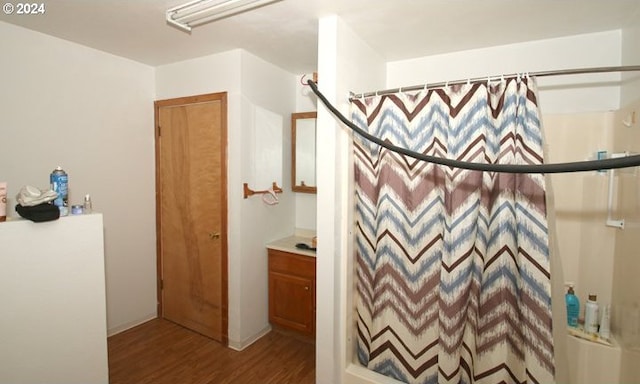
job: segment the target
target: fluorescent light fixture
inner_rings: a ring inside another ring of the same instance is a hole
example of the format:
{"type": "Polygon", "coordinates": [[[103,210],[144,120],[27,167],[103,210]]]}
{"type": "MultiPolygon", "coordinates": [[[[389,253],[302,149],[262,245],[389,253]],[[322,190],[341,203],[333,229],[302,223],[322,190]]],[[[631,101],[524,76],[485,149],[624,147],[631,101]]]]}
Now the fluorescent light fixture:
{"type": "Polygon", "coordinates": [[[166,19],[168,23],[190,33],[193,27],[219,19],[223,18],[273,2],[280,0],[196,0],[171,8],[166,11],[166,19]]]}

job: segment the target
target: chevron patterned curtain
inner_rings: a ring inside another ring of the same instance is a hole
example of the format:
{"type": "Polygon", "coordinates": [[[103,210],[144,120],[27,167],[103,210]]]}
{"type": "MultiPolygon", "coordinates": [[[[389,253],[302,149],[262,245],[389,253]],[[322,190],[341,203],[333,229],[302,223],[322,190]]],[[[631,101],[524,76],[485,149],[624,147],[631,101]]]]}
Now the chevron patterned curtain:
{"type": "MultiPolygon", "coordinates": [[[[550,270],[544,176],[536,174],[513,174],[470,171],[422,162],[384,149],[355,135],[357,298],[357,352],[360,363],[372,370],[408,383],[553,383],[554,379],[550,270]]],[[[542,164],[542,139],[534,78],[517,78],[490,83],[475,83],[422,91],[414,94],[400,93],[353,100],[352,121],[370,133],[392,143],[424,154],[471,162],[511,164],[542,164]]]]}

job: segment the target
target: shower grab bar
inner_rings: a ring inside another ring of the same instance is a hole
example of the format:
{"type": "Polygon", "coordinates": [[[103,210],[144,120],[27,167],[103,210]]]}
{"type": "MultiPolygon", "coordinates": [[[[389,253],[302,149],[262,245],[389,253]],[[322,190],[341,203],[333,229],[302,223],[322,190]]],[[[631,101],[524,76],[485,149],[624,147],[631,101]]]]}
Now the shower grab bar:
{"type": "MultiPolygon", "coordinates": [[[[615,228],[624,229],[625,221],[624,219],[618,220],[612,219],[613,204],[614,186],[614,169],[609,169],[608,172],[609,183],[608,186],[608,196],[607,215],[606,226],[615,227],[615,228]]],[[[617,158],[629,156],[627,152],[622,152],[620,153],[612,153],[610,158],[617,158]]]]}

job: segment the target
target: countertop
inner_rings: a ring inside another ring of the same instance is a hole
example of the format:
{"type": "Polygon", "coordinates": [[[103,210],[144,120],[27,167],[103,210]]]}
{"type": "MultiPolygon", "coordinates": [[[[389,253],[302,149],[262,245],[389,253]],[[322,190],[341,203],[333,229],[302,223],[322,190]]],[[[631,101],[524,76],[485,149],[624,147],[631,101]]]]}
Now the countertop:
{"type": "Polygon", "coordinates": [[[296,248],[296,243],[304,243],[311,247],[311,237],[299,236],[294,235],[273,241],[265,245],[267,248],[302,255],[313,257],[316,257],[316,252],[314,251],[296,248]]]}

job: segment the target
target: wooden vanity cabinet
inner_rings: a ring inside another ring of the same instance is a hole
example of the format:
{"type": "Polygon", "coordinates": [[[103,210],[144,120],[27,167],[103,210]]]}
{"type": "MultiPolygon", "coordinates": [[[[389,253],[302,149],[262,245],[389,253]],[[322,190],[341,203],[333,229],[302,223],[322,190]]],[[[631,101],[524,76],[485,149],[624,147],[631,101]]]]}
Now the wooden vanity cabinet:
{"type": "Polygon", "coordinates": [[[315,336],[315,285],[316,265],[314,257],[296,254],[272,249],[268,249],[269,263],[269,320],[272,325],[295,331],[311,337],[315,336]]]}

